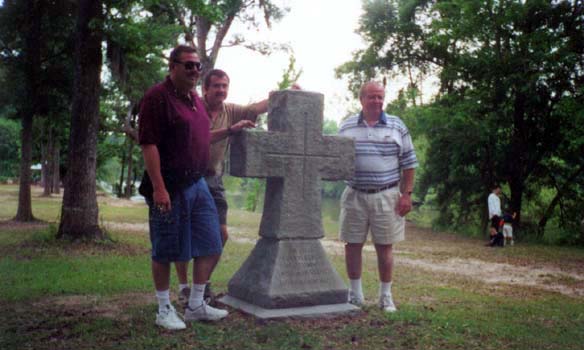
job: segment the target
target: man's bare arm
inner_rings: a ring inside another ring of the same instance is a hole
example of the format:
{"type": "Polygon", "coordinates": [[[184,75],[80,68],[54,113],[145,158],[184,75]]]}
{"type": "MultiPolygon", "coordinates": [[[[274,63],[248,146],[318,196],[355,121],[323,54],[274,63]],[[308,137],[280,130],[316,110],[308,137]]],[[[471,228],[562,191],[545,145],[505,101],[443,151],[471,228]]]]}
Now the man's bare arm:
{"type": "Polygon", "coordinates": [[[255,128],[255,122],[250,120],[242,120],[229,127],[211,130],[211,143],[215,143],[228,137],[240,131],[245,128],[255,128]]]}
{"type": "MultiPolygon", "coordinates": [[[[242,120],[235,124],[229,127],[213,130],[211,132],[211,143],[215,143],[228,137],[246,128],[255,128],[255,123],[259,115],[267,112],[269,104],[269,98],[249,105],[246,107],[252,112],[253,118],[246,120],[242,120]]],[[[301,90],[301,87],[295,83],[289,89],[296,90],[301,90]]]]}
{"type": "Polygon", "coordinates": [[[415,174],[415,168],[407,169],[402,171],[401,181],[400,187],[402,194],[398,202],[397,206],[396,211],[400,216],[404,216],[411,211],[412,207],[411,194],[413,190],[415,174]]]}

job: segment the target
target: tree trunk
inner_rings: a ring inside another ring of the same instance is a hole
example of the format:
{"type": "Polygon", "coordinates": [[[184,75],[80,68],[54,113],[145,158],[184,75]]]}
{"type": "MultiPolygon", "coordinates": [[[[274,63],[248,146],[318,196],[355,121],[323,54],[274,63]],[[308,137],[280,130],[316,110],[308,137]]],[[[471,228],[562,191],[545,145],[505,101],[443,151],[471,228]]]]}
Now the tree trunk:
{"type": "Polygon", "coordinates": [[[14,220],[23,222],[35,220],[32,212],[31,191],[30,187],[31,179],[32,143],[32,136],[33,118],[37,110],[38,79],[40,66],[40,54],[41,26],[44,1],[27,0],[27,5],[29,13],[25,27],[26,32],[25,45],[25,80],[27,96],[25,106],[21,108],[20,113],[22,120],[21,143],[21,157],[19,179],[19,196],[17,212],[14,220]]]}
{"type": "Polygon", "coordinates": [[[98,208],[96,194],[96,170],[97,136],[99,124],[99,101],[102,54],[101,50],[103,19],[102,0],[79,0],[78,5],[78,12],[75,42],[75,69],[74,92],[68,152],[68,162],[60,224],[58,238],[77,239],[103,239],[104,235],[98,224],[98,208]]]}
{"type": "Polygon", "coordinates": [[[124,193],[123,191],[124,177],[125,171],[126,155],[122,154],[121,164],[120,177],[118,185],[116,190],[116,194],[118,198],[122,198],[124,193]]]}
{"type": "Polygon", "coordinates": [[[52,162],[53,160],[52,169],[52,188],[51,192],[56,194],[60,194],[60,180],[61,182],[60,175],[60,146],[59,142],[55,140],[53,147],[53,151],[52,162]]]}
{"type": "Polygon", "coordinates": [[[52,160],[54,154],[53,150],[54,146],[53,133],[52,129],[49,125],[48,130],[48,134],[47,141],[45,145],[43,145],[42,158],[42,166],[43,182],[42,180],[44,190],[43,192],[43,196],[50,196],[52,192],[53,180],[53,158],[52,160]]]}
{"type": "Polygon", "coordinates": [[[132,153],[134,145],[134,143],[129,137],[128,139],[127,162],[127,167],[126,186],[124,196],[124,198],[130,199],[133,193],[133,175],[132,177],[133,169],[133,158],[132,153]]]}
{"type": "Polygon", "coordinates": [[[40,184],[44,189],[43,196],[47,195],[46,191],[47,165],[46,167],[47,161],[47,150],[46,152],[47,147],[46,143],[41,142],[41,163],[40,161],[41,167],[41,173],[40,184]]]}
{"type": "Polygon", "coordinates": [[[510,170],[509,183],[511,191],[511,202],[509,206],[511,210],[515,212],[516,216],[513,222],[513,226],[514,232],[518,232],[520,228],[521,217],[522,199],[525,185],[526,173],[526,156],[529,152],[528,151],[527,127],[525,121],[525,112],[526,98],[521,91],[520,84],[515,90],[513,117],[513,133],[511,138],[510,151],[510,170]]]}
{"type": "Polygon", "coordinates": [[[32,131],[33,117],[29,114],[22,115],[21,148],[21,157],[19,179],[19,196],[17,212],[14,220],[23,222],[34,221],[35,219],[32,212],[31,191],[30,187],[31,177],[32,141],[32,131]]]}

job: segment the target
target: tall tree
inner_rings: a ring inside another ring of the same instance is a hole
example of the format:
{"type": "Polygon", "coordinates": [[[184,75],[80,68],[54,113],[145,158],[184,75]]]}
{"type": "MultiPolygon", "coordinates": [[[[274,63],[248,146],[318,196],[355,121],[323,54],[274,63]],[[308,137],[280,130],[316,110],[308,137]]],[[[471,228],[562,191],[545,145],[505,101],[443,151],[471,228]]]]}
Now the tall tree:
{"type": "Polygon", "coordinates": [[[75,70],[74,91],[68,152],[67,170],[61,215],[61,220],[58,232],[58,237],[74,239],[86,238],[93,239],[103,237],[103,233],[98,224],[98,209],[96,195],[96,159],[97,137],[99,122],[99,103],[102,61],[103,19],[104,21],[103,5],[101,0],[79,0],[78,5],[75,44],[75,70]]]}
{"type": "Polygon", "coordinates": [[[256,43],[248,42],[241,35],[233,36],[227,40],[227,35],[234,21],[238,19],[250,26],[259,27],[259,16],[263,17],[263,21],[270,27],[272,21],[279,20],[284,14],[287,9],[276,6],[272,0],[211,0],[207,1],[201,0],[172,0],[165,2],[155,2],[149,9],[153,14],[164,17],[180,26],[182,33],[182,40],[189,45],[197,49],[197,53],[203,65],[203,76],[213,68],[222,47],[239,45],[264,53],[268,53],[274,49],[283,49],[281,45],[270,43],[256,43]]]}
{"type": "MultiPolygon", "coordinates": [[[[584,76],[584,4],[581,0],[545,1],[491,1],[487,0],[401,1],[373,0],[364,2],[365,13],[362,19],[360,30],[371,44],[367,49],[356,53],[353,61],[339,68],[339,74],[347,74],[357,81],[404,66],[410,66],[423,71],[436,71],[440,78],[440,93],[433,104],[418,112],[420,131],[426,133],[429,144],[425,174],[421,181],[424,188],[435,188],[442,211],[441,219],[447,224],[465,223],[486,215],[485,204],[489,186],[498,181],[510,188],[509,206],[521,216],[523,202],[533,194],[535,186],[547,172],[557,173],[555,168],[549,166],[551,160],[557,159],[566,164],[574,164],[575,154],[582,153],[582,139],[571,135],[583,131],[573,111],[581,111],[584,76]]],[[[573,192],[580,184],[566,182],[571,191],[557,185],[557,193],[561,196],[573,192]]],[[[566,180],[579,175],[577,167],[561,176],[566,180]]]]}
{"type": "Polygon", "coordinates": [[[22,101],[26,101],[26,103],[15,102],[17,113],[21,121],[21,157],[19,175],[19,196],[17,213],[14,219],[18,221],[30,221],[34,220],[32,209],[30,184],[31,180],[32,138],[33,118],[39,109],[39,83],[41,56],[41,43],[42,21],[45,9],[43,1],[28,0],[24,2],[11,1],[7,0],[3,6],[0,21],[2,25],[2,56],[3,62],[8,64],[10,71],[7,77],[19,79],[22,84],[22,101]],[[26,7],[29,15],[23,16],[18,14],[26,7]],[[18,35],[16,31],[21,31],[24,35],[18,35]]]}
{"type": "Polygon", "coordinates": [[[27,0],[27,6],[31,14],[26,17],[26,26],[28,30],[25,39],[25,81],[27,101],[30,103],[29,107],[21,106],[21,118],[22,122],[21,135],[21,163],[19,175],[19,202],[15,221],[30,221],[35,220],[32,213],[31,194],[30,190],[31,170],[30,170],[32,155],[32,129],[33,117],[38,108],[38,82],[40,66],[40,49],[41,23],[43,12],[43,1],[27,0]]]}
{"type": "Polygon", "coordinates": [[[57,137],[61,130],[54,125],[60,125],[54,117],[66,114],[69,109],[72,85],[68,79],[71,75],[69,59],[72,56],[69,41],[71,14],[75,4],[67,0],[41,1],[6,1],[0,8],[0,41],[1,49],[0,58],[6,73],[1,77],[6,99],[3,104],[7,103],[15,109],[22,125],[20,180],[19,202],[16,220],[26,221],[33,219],[30,196],[30,167],[34,155],[33,138],[37,129],[33,129],[33,120],[46,120],[42,125],[49,125],[54,128],[53,136],[57,137]]]}

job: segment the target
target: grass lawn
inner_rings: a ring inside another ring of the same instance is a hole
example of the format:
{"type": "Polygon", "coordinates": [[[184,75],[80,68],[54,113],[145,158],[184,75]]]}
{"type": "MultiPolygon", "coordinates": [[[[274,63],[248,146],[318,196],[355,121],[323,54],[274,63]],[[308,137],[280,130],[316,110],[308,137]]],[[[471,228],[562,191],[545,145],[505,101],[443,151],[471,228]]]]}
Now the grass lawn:
{"type": "MultiPolygon", "coordinates": [[[[261,321],[232,309],[227,319],[216,323],[191,323],[185,331],[173,332],[163,330],[153,325],[156,308],[150,272],[148,232],[144,229],[147,215],[145,205],[99,197],[101,219],[108,228],[114,242],[94,243],[69,243],[54,240],[61,198],[41,198],[37,189],[33,193],[33,213],[48,224],[16,225],[9,222],[0,222],[0,310],[0,349],[498,349],[584,349],[584,284],[584,250],[532,245],[501,249],[487,249],[481,246],[482,242],[445,233],[412,230],[397,252],[393,294],[399,310],[396,314],[384,314],[374,305],[377,288],[377,278],[375,254],[365,254],[363,280],[368,303],[361,314],[328,319],[301,320],[297,319],[261,321]],[[494,263],[528,271],[550,271],[550,276],[540,276],[546,283],[571,288],[572,293],[560,293],[538,284],[518,284],[487,281],[472,275],[432,267],[448,267],[450,262],[458,264],[494,263]],[[566,274],[553,274],[558,269],[566,274]]],[[[213,277],[214,290],[224,294],[229,279],[243,262],[253,247],[246,238],[256,238],[260,215],[231,209],[229,220],[232,238],[213,277]]],[[[15,186],[0,185],[0,220],[7,220],[16,213],[17,191],[15,186]]],[[[343,256],[335,249],[328,249],[330,260],[345,280],[343,256]]],[[[327,238],[335,236],[327,227],[327,238]]]]}

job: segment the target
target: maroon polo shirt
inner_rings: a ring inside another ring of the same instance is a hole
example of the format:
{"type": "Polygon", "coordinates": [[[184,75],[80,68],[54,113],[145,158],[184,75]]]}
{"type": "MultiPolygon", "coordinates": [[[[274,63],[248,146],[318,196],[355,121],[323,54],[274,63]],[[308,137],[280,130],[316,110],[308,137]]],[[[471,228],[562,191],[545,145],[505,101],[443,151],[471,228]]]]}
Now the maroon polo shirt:
{"type": "Polygon", "coordinates": [[[191,99],[177,91],[168,75],[165,81],[154,86],[147,91],[141,103],[139,123],[139,141],[141,145],[152,144],[156,145],[159,151],[162,170],[179,171],[187,170],[205,173],[209,160],[210,130],[210,120],[201,99],[195,93],[190,92],[191,99]]]}

